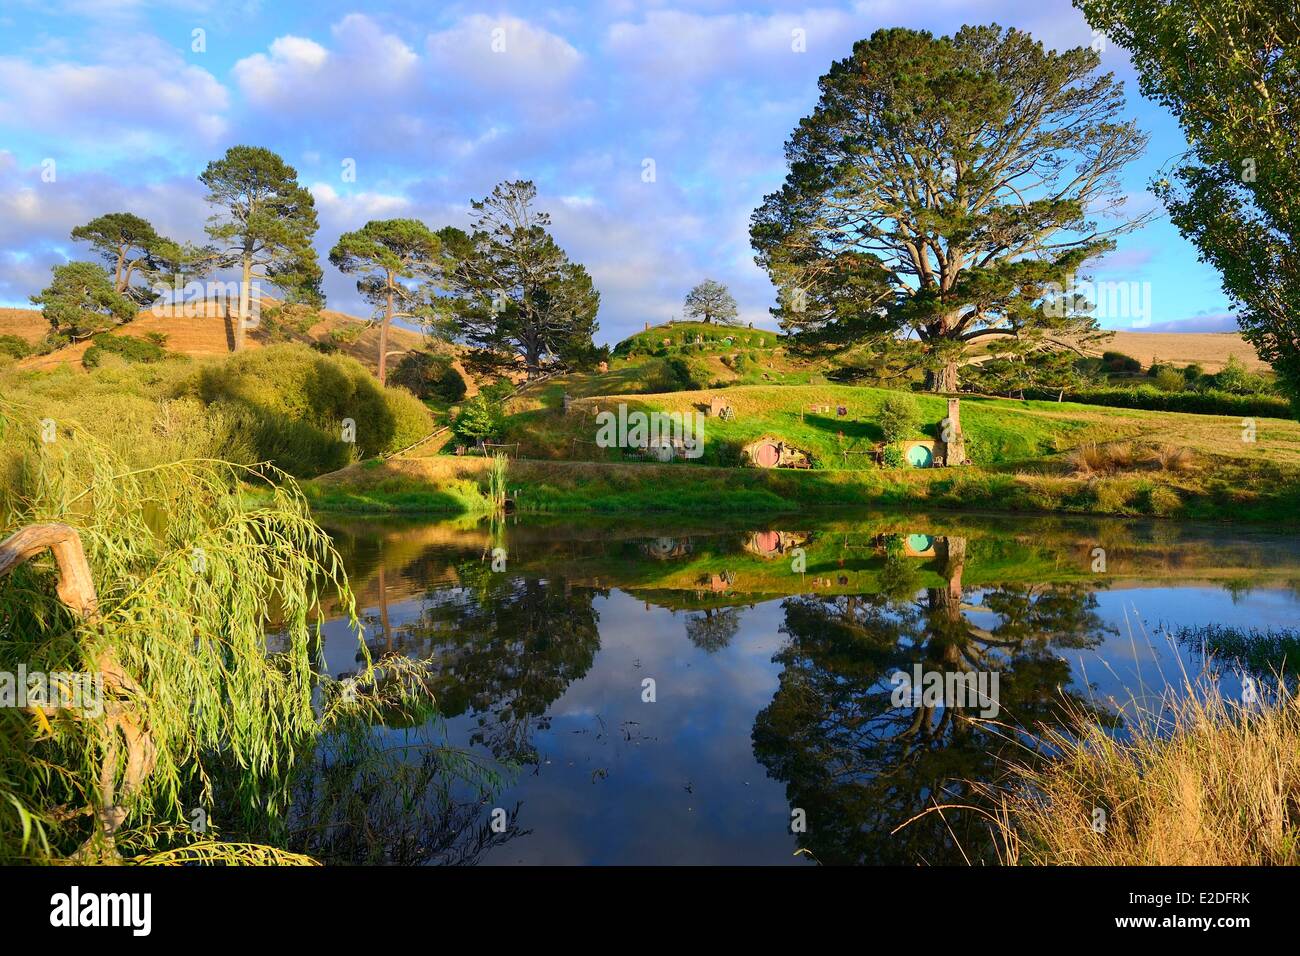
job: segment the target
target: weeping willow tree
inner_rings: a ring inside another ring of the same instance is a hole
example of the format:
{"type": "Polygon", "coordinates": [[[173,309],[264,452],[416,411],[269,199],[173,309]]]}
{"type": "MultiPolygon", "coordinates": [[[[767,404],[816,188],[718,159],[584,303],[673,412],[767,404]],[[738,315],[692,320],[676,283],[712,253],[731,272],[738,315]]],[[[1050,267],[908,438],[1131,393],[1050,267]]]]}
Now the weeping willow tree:
{"type": "MultiPolygon", "coordinates": [[[[121,747],[120,728],[83,710],[0,707],[0,861],[4,863],[117,858],[163,863],[204,860],[306,862],[272,847],[214,841],[193,824],[218,808],[246,830],[269,832],[285,816],[294,768],[343,713],[352,717],[371,705],[365,689],[377,686],[376,669],[364,647],[352,597],[338,555],[289,476],[212,459],[184,460],[131,469],[103,444],[69,422],[38,421],[24,408],[0,403],[0,540],[16,528],[42,522],[66,523],[77,531],[84,545],[98,599],[98,614],[78,617],[56,595],[57,573],[49,556],[32,559],[0,579],[0,674],[70,674],[102,679],[105,660],[113,660],[132,678],[125,702],[148,735],[147,773],[141,774],[139,747],[121,747]],[[316,608],[328,592],[358,634],[364,668],[355,680],[364,693],[342,693],[317,669],[316,608]],[[134,784],[117,790],[121,806],[105,807],[103,775],[134,784]],[[268,652],[267,629],[280,631],[276,653],[268,652]],[[263,487],[255,497],[244,490],[250,482],[263,487]]],[[[401,682],[400,704],[414,699],[418,683],[401,682]]]]}

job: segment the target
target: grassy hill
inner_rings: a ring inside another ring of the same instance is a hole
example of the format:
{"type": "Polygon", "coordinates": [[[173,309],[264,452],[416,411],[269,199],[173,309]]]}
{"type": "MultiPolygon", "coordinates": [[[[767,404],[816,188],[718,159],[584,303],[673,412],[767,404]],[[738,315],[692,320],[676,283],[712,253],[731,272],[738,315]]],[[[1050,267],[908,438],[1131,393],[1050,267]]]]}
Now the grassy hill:
{"type": "MultiPolygon", "coordinates": [[[[134,320],[114,330],[114,334],[140,338],[156,331],[166,336],[165,348],[170,352],[197,357],[211,357],[229,354],[233,347],[233,335],[224,311],[210,303],[203,307],[192,307],[182,311],[166,309],[144,311],[134,320]]],[[[302,332],[285,330],[283,340],[311,343],[333,343],[340,353],[356,359],[372,371],[377,368],[378,328],[361,326],[361,319],[332,309],[318,312],[318,321],[302,332]]],[[[39,311],[27,309],[0,309],[0,335],[15,335],[35,345],[49,332],[49,325],[39,311]]],[[[42,355],[31,356],[18,362],[22,369],[49,370],[64,364],[80,370],[82,357],[91,344],[85,341],[42,355]]],[[[389,329],[389,349],[399,354],[390,355],[388,368],[393,369],[405,352],[428,347],[426,338],[420,333],[394,325],[389,329]]],[[[281,339],[267,326],[249,330],[246,340],[246,348],[257,349],[281,339]]],[[[472,378],[457,362],[457,367],[468,384],[471,396],[477,391],[472,378]]],[[[264,310],[275,303],[266,302],[264,310]]]]}
{"type": "MultiPolygon", "coordinates": [[[[706,410],[713,395],[725,396],[735,410],[734,421],[707,418],[704,464],[736,465],[739,447],[766,435],[782,439],[812,454],[815,468],[861,470],[877,467],[866,453],[883,438],[878,421],[880,406],[891,393],[883,389],[826,384],[814,386],[747,386],[656,394],[605,395],[574,399],[568,416],[552,398],[510,417],[507,442],[519,442],[521,456],[550,459],[573,458],[610,461],[623,458],[618,449],[595,449],[582,443],[595,440],[595,412],[625,403],[630,411],[685,413],[706,410]],[[811,411],[809,407],[831,405],[830,413],[811,411]],[[841,418],[836,412],[841,406],[848,412],[841,418]]],[[[1059,402],[963,397],[960,415],[972,462],[988,467],[1012,466],[1052,457],[1089,443],[1131,441],[1187,447],[1202,455],[1271,461],[1300,466],[1300,423],[1279,419],[1258,419],[1255,443],[1242,442],[1240,418],[1110,408],[1059,402]]],[[[913,438],[937,437],[939,423],[948,412],[944,397],[919,394],[914,396],[925,422],[913,438]]]]}

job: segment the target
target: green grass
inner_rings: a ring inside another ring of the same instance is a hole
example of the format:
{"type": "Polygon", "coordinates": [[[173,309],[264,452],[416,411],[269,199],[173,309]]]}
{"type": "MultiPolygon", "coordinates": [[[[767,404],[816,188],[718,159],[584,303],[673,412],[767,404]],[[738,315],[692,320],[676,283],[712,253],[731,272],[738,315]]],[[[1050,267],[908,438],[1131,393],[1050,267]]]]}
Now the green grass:
{"type": "MultiPolygon", "coordinates": [[[[814,512],[847,507],[1174,517],[1293,523],[1300,514],[1300,484],[1275,468],[1228,461],[1211,480],[1195,474],[1121,474],[1084,477],[981,469],[877,469],[869,471],[800,471],[634,463],[618,464],[512,460],[505,478],[518,512],[540,514],[631,514],[724,515],[814,512]]],[[[355,467],[303,486],[309,501],[321,511],[471,514],[487,510],[487,460],[443,458],[391,460],[376,468],[355,467]]]]}
{"type": "MultiPolygon", "coordinates": [[[[737,411],[734,421],[706,419],[704,463],[726,465],[738,463],[740,447],[765,435],[781,438],[812,455],[815,469],[871,470],[876,467],[869,453],[884,438],[877,421],[881,404],[891,392],[884,389],[825,384],[821,385],[758,385],[650,395],[616,395],[576,400],[570,415],[564,417],[551,405],[519,412],[509,420],[507,441],[520,443],[522,455],[552,459],[576,457],[610,461],[623,457],[617,449],[595,451],[590,444],[596,433],[595,412],[625,403],[631,411],[685,412],[702,411],[714,395],[723,395],[737,411]],[[830,413],[809,411],[813,405],[831,405],[830,413]],[[840,405],[848,411],[842,418],[836,414],[840,405]]],[[[1020,402],[967,397],[962,400],[961,417],[971,459],[977,464],[996,465],[1036,459],[1070,448],[1091,438],[1112,437],[1108,422],[1099,422],[1087,407],[1051,402],[1020,402]]],[[[924,423],[910,438],[937,438],[948,406],[942,396],[916,395],[924,423]]]]}
{"type": "Polygon", "coordinates": [[[778,337],[776,333],[762,329],[697,322],[674,322],[670,324],[656,326],[633,335],[617,344],[612,352],[617,356],[625,356],[631,353],[651,354],[665,348],[673,355],[684,346],[692,351],[699,338],[705,351],[724,353],[754,349],[770,351],[778,346],[778,337]]]}

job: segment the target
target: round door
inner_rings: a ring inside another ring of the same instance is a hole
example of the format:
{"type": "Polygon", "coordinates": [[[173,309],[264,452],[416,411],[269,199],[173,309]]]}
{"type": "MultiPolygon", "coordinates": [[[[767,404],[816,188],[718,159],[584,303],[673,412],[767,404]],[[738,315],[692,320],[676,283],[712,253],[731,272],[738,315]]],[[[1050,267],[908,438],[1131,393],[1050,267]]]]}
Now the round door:
{"type": "Polygon", "coordinates": [[[907,460],[911,466],[919,468],[931,467],[933,460],[933,454],[931,449],[924,445],[917,444],[910,447],[907,452],[906,456],[907,460]]]}

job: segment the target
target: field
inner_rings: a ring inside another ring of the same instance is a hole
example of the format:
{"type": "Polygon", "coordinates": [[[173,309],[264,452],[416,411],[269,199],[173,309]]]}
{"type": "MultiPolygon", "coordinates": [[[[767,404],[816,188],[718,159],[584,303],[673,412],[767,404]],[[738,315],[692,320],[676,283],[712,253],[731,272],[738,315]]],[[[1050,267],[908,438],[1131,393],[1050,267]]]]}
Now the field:
{"type": "MultiPolygon", "coordinates": [[[[232,348],[232,332],[224,313],[211,304],[200,315],[176,314],[169,310],[145,311],[137,319],[120,327],[115,334],[141,338],[154,331],[166,335],[167,351],[198,357],[211,357],[229,354],[232,348]]],[[[49,330],[48,324],[37,310],[0,308],[0,335],[16,335],[34,344],[40,341],[49,330]]],[[[324,310],[319,313],[320,320],[301,334],[290,334],[289,339],[311,343],[332,340],[331,332],[354,328],[361,320],[341,312],[324,310]]],[[[28,357],[19,363],[21,368],[48,370],[64,364],[78,369],[89,342],[81,342],[44,355],[28,357]]],[[[378,330],[368,326],[355,339],[347,338],[337,342],[339,352],[357,359],[373,371],[376,366],[378,330]]],[[[425,347],[423,334],[394,325],[389,329],[389,348],[399,354],[389,355],[389,369],[394,368],[404,352],[425,347]]],[[[254,349],[269,345],[270,339],[265,329],[252,329],[247,337],[247,348],[254,349]]],[[[473,379],[461,370],[473,394],[473,379]]]]}

